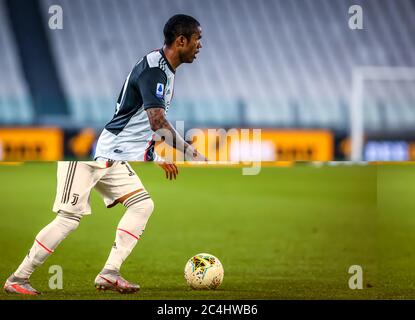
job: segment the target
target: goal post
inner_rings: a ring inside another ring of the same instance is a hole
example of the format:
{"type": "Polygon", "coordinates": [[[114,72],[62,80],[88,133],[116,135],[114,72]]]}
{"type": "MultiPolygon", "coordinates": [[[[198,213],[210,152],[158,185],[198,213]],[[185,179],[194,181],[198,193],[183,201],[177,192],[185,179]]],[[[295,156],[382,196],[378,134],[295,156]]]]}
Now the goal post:
{"type": "Polygon", "coordinates": [[[352,89],[349,107],[350,109],[350,126],[351,148],[351,155],[350,160],[354,162],[358,162],[363,160],[364,139],[364,119],[363,104],[365,91],[365,83],[368,81],[415,81],[415,68],[411,67],[387,67],[365,66],[360,67],[355,67],[352,72],[352,89]]]}

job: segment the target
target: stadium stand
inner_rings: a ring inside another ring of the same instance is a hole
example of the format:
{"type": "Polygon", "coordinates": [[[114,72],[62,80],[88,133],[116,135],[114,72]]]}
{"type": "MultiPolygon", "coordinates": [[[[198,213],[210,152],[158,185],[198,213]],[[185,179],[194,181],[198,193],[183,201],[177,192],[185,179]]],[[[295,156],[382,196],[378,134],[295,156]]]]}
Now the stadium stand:
{"type": "MultiPolygon", "coordinates": [[[[64,10],[64,30],[49,30],[48,35],[58,70],[70,107],[72,120],[75,125],[101,128],[103,124],[111,118],[119,91],[125,78],[133,65],[150,50],[161,47],[163,42],[162,27],[170,16],[179,12],[194,15],[202,23],[204,48],[195,63],[189,66],[181,66],[177,73],[173,103],[169,117],[173,120],[184,120],[198,126],[233,126],[330,128],[334,130],[347,130],[349,126],[349,107],[352,85],[352,69],[358,66],[415,66],[415,24],[411,21],[415,13],[415,8],[411,0],[389,1],[350,1],[310,0],[298,1],[237,0],[215,1],[161,0],[41,0],[46,25],[49,18],[48,7],[58,3],[64,10]],[[354,4],[362,4],[364,11],[364,30],[351,30],[348,26],[348,8],[354,4]]],[[[365,125],[368,130],[379,131],[415,127],[415,83],[383,83],[374,81],[368,84],[365,94],[365,125]]],[[[10,71],[16,79],[14,70],[18,68],[11,45],[7,45],[8,49],[0,55],[8,55],[10,71]]],[[[24,96],[22,81],[12,88],[24,96]]],[[[1,41],[7,40],[7,29],[1,28],[1,41]]],[[[0,75],[0,82],[7,82],[6,76],[0,75]]]]}
{"type": "Polygon", "coordinates": [[[7,14],[4,4],[4,1],[0,1],[0,125],[6,124],[9,125],[24,125],[31,124],[34,120],[34,114],[29,96],[29,92],[24,79],[20,65],[7,14]]]}

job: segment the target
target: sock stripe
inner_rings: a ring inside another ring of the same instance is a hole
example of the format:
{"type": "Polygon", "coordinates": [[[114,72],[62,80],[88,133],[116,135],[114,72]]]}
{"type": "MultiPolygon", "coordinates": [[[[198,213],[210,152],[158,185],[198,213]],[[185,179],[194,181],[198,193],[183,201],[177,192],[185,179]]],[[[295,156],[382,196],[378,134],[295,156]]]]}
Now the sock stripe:
{"type": "Polygon", "coordinates": [[[134,199],[143,195],[149,194],[145,191],[142,191],[138,193],[133,195],[133,196],[126,200],[125,203],[126,203],[134,199]]]}
{"type": "Polygon", "coordinates": [[[67,203],[69,201],[71,190],[73,183],[74,178],[77,165],[77,161],[74,161],[73,170],[71,177],[71,179],[69,183],[69,187],[66,197],[65,203],[67,203]]]}
{"type": "MultiPolygon", "coordinates": [[[[128,201],[130,202],[124,204],[124,205],[126,208],[130,207],[133,202],[141,198],[142,197],[138,197],[138,198],[131,199],[131,201],[128,201]]],[[[148,195],[146,195],[141,196],[144,197],[148,195]]]]}
{"type": "Polygon", "coordinates": [[[64,218],[75,221],[80,222],[80,218],[74,217],[69,217],[67,216],[64,218]]]}
{"type": "Polygon", "coordinates": [[[52,250],[51,250],[44,245],[36,239],[35,240],[37,243],[38,244],[44,249],[48,252],[51,253],[55,252],[52,250]]]}
{"type": "Polygon", "coordinates": [[[129,204],[129,206],[131,206],[142,201],[146,200],[151,198],[149,195],[148,196],[142,197],[141,198],[134,201],[129,204]]]}
{"type": "Polygon", "coordinates": [[[133,234],[126,230],[119,228],[116,229],[124,232],[135,238],[137,240],[139,240],[139,238],[133,234]]]}
{"type": "Polygon", "coordinates": [[[145,192],[141,192],[136,195],[133,196],[128,199],[124,202],[124,206],[128,207],[131,203],[132,202],[135,200],[145,196],[148,196],[148,193],[144,191],[145,192]]]}

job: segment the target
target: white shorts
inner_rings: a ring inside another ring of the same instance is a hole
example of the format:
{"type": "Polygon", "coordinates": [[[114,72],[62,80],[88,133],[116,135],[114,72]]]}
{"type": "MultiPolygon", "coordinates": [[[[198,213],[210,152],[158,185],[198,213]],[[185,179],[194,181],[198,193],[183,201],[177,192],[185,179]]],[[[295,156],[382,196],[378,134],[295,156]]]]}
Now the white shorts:
{"type": "Polygon", "coordinates": [[[71,213],[75,213],[85,215],[91,214],[90,199],[91,188],[95,188],[102,196],[106,206],[109,208],[117,204],[121,198],[129,194],[133,194],[139,190],[145,190],[138,176],[126,161],[59,161],[57,172],[57,189],[55,201],[53,207],[53,211],[57,213],[60,210],[71,213]]]}

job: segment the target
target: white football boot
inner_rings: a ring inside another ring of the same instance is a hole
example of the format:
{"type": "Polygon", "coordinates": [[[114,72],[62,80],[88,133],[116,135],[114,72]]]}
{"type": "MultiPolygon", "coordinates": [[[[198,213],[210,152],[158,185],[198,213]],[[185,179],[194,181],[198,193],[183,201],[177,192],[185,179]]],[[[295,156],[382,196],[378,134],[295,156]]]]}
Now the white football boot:
{"type": "Polygon", "coordinates": [[[7,293],[13,293],[27,295],[37,295],[41,294],[40,292],[33,288],[30,284],[29,279],[19,278],[15,276],[12,274],[7,280],[4,286],[4,291],[7,293]]]}
{"type": "Polygon", "coordinates": [[[134,293],[140,290],[140,286],[137,284],[131,283],[126,280],[121,276],[119,272],[111,270],[103,269],[97,276],[95,280],[95,287],[99,290],[108,290],[117,291],[121,293],[134,293]]]}

